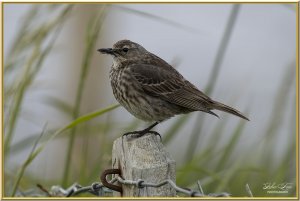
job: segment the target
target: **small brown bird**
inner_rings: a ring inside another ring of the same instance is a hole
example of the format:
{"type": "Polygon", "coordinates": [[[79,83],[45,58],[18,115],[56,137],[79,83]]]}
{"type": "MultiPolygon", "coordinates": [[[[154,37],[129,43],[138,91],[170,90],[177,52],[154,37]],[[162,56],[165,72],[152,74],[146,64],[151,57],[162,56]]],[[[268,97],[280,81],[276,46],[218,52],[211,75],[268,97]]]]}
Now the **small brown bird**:
{"type": "Polygon", "coordinates": [[[108,48],[98,49],[98,51],[104,54],[110,54],[113,58],[113,64],[110,71],[110,80],[114,95],[118,102],[128,110],[134,116],[145,121],[156,122],[144,130],[127,133],[123,135],[135,134],[139,137],[147,133],[160,134],[150,130],[159,123],[175,115],[188,113],[196,111],[200,111],[208,113],[218,117],[218,116],[210,110],[220,110],[237,116],[249,121],[249,119],[235,109],[221,103],[213,100],[198,89],[181,75],[178,71],[162,59],[146,50],[145,48],[138,44],[129,40],[121,40],[114,44],[112,48],[108,48]]]}

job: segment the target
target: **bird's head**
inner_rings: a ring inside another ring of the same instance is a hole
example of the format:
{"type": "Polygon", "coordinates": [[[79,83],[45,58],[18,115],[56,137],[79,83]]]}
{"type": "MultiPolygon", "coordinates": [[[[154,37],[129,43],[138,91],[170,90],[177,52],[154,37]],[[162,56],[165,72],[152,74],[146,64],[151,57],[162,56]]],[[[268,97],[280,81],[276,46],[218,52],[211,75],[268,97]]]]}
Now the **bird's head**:
{"type": "Polygon", "coordinates": [[[147,52],[147,50],[140,45],[136,43],[129,40],[121,40],[114,44],[112,48],[104,48],[98,49],[99,52],[103,54],[108,54],[113,56],[114,62],[121,62],[125,61],[136,60],[134,61],[141,59],[147,52]]]}

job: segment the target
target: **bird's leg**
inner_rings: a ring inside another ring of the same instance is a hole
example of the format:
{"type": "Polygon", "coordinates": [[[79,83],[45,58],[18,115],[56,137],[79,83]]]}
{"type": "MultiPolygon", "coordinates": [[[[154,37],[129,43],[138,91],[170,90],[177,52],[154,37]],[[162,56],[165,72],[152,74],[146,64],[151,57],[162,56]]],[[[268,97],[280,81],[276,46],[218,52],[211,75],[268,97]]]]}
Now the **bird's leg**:
{"type": "Polygon", "coordinates": [[[141,137],[146,134],[149,133],[157,135],[161,138],[159,139],[162,139],[160,134],[159,133],[155,131],[151,131],[152,128],[156,126],[159,122],[155,122],[155,123],[146,128],[146,129],[138,131],[126,132],[128,133],[123,134],[123,136],[131,135],[132,134],[136,135],[137,138],[141,137]]]}

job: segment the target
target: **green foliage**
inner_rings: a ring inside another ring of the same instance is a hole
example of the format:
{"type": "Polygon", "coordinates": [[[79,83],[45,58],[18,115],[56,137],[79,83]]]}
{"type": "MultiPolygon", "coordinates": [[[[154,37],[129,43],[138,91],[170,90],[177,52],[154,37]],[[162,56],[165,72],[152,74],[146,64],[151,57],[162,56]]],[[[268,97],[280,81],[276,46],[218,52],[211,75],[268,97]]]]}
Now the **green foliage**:
{"type": "MultiPolygon", "coordinates": [[[[95,42],[99,36],[100,31],[106,12],[106,6],[104,5],[105,6],[101,6],[101,8],[98,12],[97,16],[92,16],[92,17],[87,27],[86,42],[85,53],[83,58],[81,71],[78,85],[77,90],[75,102],[75,106],[72,114],[73,118],[77,118],[79,114],[84,87],[88,71],[89,71],[91,58],[93,55],[95,49],[95,42]]],[[[69,174],[69,170],[71,162],[71,154],[72,154],[75,137],[76,131],[76,127],[73,127],[70,135],[67,153],[65,168],[64,172],[64,176],[62,180],[63,186],[67,186],[69,184],[68,182],[69,174]]]]}

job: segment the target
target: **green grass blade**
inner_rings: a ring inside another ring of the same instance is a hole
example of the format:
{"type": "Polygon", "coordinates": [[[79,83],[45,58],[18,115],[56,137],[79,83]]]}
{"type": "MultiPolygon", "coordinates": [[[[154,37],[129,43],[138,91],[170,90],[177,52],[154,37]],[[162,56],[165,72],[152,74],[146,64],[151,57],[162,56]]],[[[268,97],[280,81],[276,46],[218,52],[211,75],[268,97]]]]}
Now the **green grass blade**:
{"type": "Polygon", "coordinates": [[[45,50],[41,52],[40,51],[42,44],[42,40],[45,40],[45,35],[40,31],[40,37],[37,38],[35,42],[35,48],[25,67],[25,75],[22,79],[19,84],[20,87],[18,92],[16,93],[15,102],[10,113],[11,114],[10,121],[5,137],[4,148],[5,154],[9,154],[9,148],[14,132],[22,103],[26,92],[31,83],[34,79],[41,67],[46,57],[51,51],[60,32],[63,24],[66,18],[72,7],[73,6],[69,6],[61,14],[57,25],[59,27],[55,30],[54,34],[45,50]]]}
{"type": "MultiPolygon", "coordinates": [[[[15,125],[17,121],[17,119],[19,115],[20,109],[23,99],[24,96],[26,92],[28,85],[25,84],[29,82],[25,82],[25,83],[21,85],[19,86],[21,86],[17,93],[16,94],[14,104],[12,108],[9,122],[10,122],[5,135],[5,139],[4,146],[5,154],[8,154],[11,141],[13,137],[14,131],[16,126],[15,125]]],[[[29,69],[33,64],[35,59],[38,54],[39,50],[40,43],[39,40],[36,44],[35,48],[25,67],[26,70],[25,75],[25,81],[28,79],[29,69]]]]}
{"type": "Polygon", "coordinates": [[[225,31],[221,40],[221,42],[216,55],[214,62],[209,80],[209,81],[205,90],[205,92],[209,95],[211,94],[214,87],[216,83],[216,81],[220,71],[221,65],[225,56],[231,36],[233,32],[236,22],[238,18],[238,14],[241,6],[240,4],[233,4],[232,8],[226,27],[225,31]]]}
{"type": "MultiPolygon", "coordinates": [[[[206,89],[203,91],[208,95],[210,95],[216,83],[225,54],[236,22],[238,13],[240,9],[240,5],[238,4],[234,4],[231,11],[222,39],[215,58],[210,77],[206,89]]],[[[200,113],[197,118],[197,122],[200,122],[195,124],[190,140],[188,144],[190,145],[187,149],[185,156],[185,157],[187,161],[191,159],[195,152],[201,131],[202,126],[204,121],[204,117],[200,113]]]]}
{"type": "Polygon", "coordinates": [[[62,128],[57,131],[44,142],[36,149],[36,146],[37,144],[40,140],[40,138],[37,140],[32,150],[32,151],[27,159],[24,163],[20,170],[19,174],[18,174],[16,183],[14,184],[12,196],[16,195],[15,194],[20,181],[27,167],[45,147],[49,141],[50,142],[53,139],[58,135],[64,132],[69,129],[74,127],[79,124],[83,123],[94,118],[104,114],[120,106],[118,105],[113,105],[95,112],[90,113],[86,115],[82,116],[78,118],[74,121],[62,128]]]}
{"type": "Polygon", "coordinates": [[[223,119],[222,118],[222,122],[219,122],[217,126],[214,129],[210,135],[210,137],[207,143],[205,143],[206,145],[206,149],[212,149],[210,148],[215,149],[213,148],[218,147],[219,143],[222,138],[222,136],[221,136],[224,129],[227,123],[230,116],[229,115],[225,115],[227,116],[223,119]]]}
{"type": "Polygon", "coordinates": [[[197,144],[199,141],[199,140],[201,134],[201,130],[203,126],[203,124],[205,120],[203,115],[206,115],[204,114],[198,114],[196,120],[196,124],[195,122],[194,126],[192,130],[192,133],[190,138],[189,145],[187,148],[185,156],[185,160],[186,162],[190,161],[193,157],[196,150],[197,144]]]}
{"type": "Polygon", "coordinates": [[[235,129],[229,142],[226,146],[222,155],[220,158],[218,165],[216,167],[219,169],[223,169],[229,160],[230,157],[233,152],[233,151],[236,146],[239,139],[241,135],[246,122],[247,121],[241,120],[237,127],[235,129]]]}
{"type": "Polygon", "coordinates": [[[15,60],[16,54],[19,49],[21,43],[22,45],[24,37],[26,34],[26,30],[29,26],[30,24],[36,16],[38,12],[38,6],[35,5],[30,8],[30,9],[26,14],[23,19],[24,19],[21,26],[19,32],[18,30],[16,38],[13,41],[13,43],[10,50],[9,49],[8,57],[7,55],[8,60],[9,61],[5,62],[4,69],[4,73],[5,73],[10,69],[14,66],[17,61],[15,60]]]}
{"type": "MultiPolygon", "coordinates": [[[[96,17],[94,15],[92,19],[90,19],[94,22],[88,24],[87,35],[87,39],[85,53],[83,60],[80,76],[79,83],[77,89],[76,97],[75,102],[73,114],[74,119],[78,117],[80,109],[81,104],[82,96],[84,89],[86,78],[88,72],[90,67],[91,57],[92,57],[95,50],[96,41],[99,35],[106,13],[106,6],[102,6],[98,13],[96,17]]],[[[72,128],[70,136],[68,146],[64,171],[62,179],[62,183],[64,187],[68,184],[68,180],[70,171],[72,152],[74,144],[76,132],[76,127],[72,128]]]]}
{"type": "Polygon", "coordinates": [[[62,112],[68,116],[72,116],[71,115],[73,111],[73,107],[72,106],[61,99],[56,97],[50,96],[46,96],[42,98],[46,101],[44,102],[52,106],[59,111],[62,112]]]}
{"type": "Polygon", "coordinates": [[[28,166],[32,162],[39,152],[40,151],[36,152],[35,151],[38,143],[42,137],[45,131],[46,126],[45,126],[39,137],[36,140],[32,148],[32,149],[27,158],[24,162],[19,171],[17,175],[17,177],[16,181],[13,186],[12,189],[11,197],[14,197],[20,182],[22,177],[23,177],[25,171],[28,166]]]}
{"type": "Polygon", "coordinates": [[[118,5],[114,5],[111,7],[115,8],[137,15],[158,21],[172,26],[177,27],[190,32],[196,33],[200,33],[200,31],[192,27],[187,26],[183,24],[170,20],[162,17],[145,12],[144,12],[130,8],[123,6],[118,5]]]}
{"type": "MultiPolygon", "coordinates": [[[[30,146],[32,146],[32,142],[34,142],[36,138],[40,135],[40,133],[36,133],[32,135],[23,139],[18,142],[11,145],[10,148],[10,153],[13,154],[17,154],[23,151],[30,146]]],[[[53,131],[47,131],[43,134],[44,138],[50,137],[55,131],[56,130],[51,130],[53,131]]],[[[40,142],[44,141],[41,138],[40,142]]]]}
{"type": "Polygon", "coordinates": [[[108,107],[95,112],[90,113],[86,115],[80,117],[76,119],[72,122],[66,126],[62,129],[64,131],[74,127],[79,124],[86,122],[94,118],[104,114],[120,106],[119,104],[115,104],[113,105],[108,107]]]}
{"type": "Polygon", "coordinates": [[[173,124],[166,132],[165,137],[164,135],[163,142],[164,144],[168,144],[171,140],[172,139],[174,138],[176,134],[178,134],[180,130],[185,124],[190,117],[190,115],[185,115],[183,116],[178,118],[173,124]]]}

